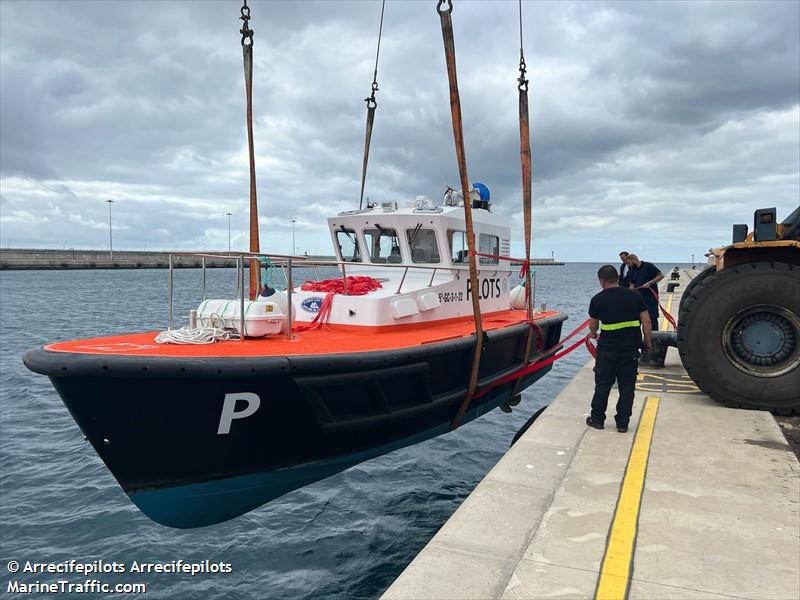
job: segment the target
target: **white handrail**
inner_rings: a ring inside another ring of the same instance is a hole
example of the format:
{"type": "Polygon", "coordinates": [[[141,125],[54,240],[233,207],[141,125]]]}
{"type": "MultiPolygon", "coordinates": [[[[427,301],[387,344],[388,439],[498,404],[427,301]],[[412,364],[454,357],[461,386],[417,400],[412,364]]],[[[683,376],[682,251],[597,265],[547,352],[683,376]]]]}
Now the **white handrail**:
{"type": "MultiPolygon", "coordinates": [[[[237,273],[237,292],[240,297],[240,326],[242,334],[239,339],[244,339],[244,296],[245,292],[244,277],[245,258],[267,258],[276,266],[281,268],[287,287],[288,305],[288,334],[291,335],[292,317],[293,269],[298,261],[302,267],[313,267],[317,281],[321,280],[317,267],[338,267],[341,271],[345,296],[347,292],[347,278],[346,269],[347,265],[373,266],[377,268],[403,268],[403,273],[396,294],[400,294],[409,270],[431,270],[431,276],[426,287],[431,289],[437,270],[468,271],[468,266],[414,264],[414,266],[400,263],[383,263],[374,265],[370,263],[355,263],[351,261],[333,260],[313,260],[306,256],[297,256],[244,252],[173,252],[168,254],[169,262],[169,330],[174,328],[174,256],[200,257],[202,270],[202,295],[204,301],[206,294],[206,258],[228,259],[234,262],[237,273]]],[[[479,273],[490,271],[496,275],[498,271],[496,265],[482,269],[479,264],[478,269],[479,273]]],[[[532,300],[535,300],[536,282],[536,274],[534,270],[532,280],[532,300]]],[[[522,264],[512,260],[510,264],[522,264]]]]}

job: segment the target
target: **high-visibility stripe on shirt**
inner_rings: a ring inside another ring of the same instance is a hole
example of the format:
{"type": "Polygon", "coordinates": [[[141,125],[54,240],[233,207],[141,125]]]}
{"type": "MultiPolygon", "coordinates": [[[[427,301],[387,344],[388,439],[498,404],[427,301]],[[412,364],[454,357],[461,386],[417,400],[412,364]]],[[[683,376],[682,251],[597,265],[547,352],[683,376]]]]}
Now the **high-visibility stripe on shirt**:
{"type": "Polygon", "coordinates": [[[640,327],[641,324],[639,320],[635,320],[633,321],[629,321],[609,324],[603,323],[601,326],[601,331],[612,331],[621,329],[625,328],[636,327],[640,327]]]}

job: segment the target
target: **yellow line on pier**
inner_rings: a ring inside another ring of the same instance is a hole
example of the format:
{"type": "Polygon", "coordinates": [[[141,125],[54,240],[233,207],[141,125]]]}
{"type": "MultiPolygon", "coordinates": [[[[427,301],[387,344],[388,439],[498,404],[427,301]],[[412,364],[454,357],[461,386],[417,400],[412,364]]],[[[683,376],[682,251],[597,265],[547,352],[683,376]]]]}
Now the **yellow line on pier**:
{"type": "Polygon", "coordinates": [[[615,512],[610,529],[605,553],[602,563],[595,595],[595,600],[622,600],[627,597],[632,569],[634,550],[637,532],[641,501],[652,439],[660,398],[655,396],[648,396],[644,405],[626,469],[615,512]]]}
{"type": "MultiPolygon", "coordinates": [[[[672,308],[673,298],[674,292],[670,292],[668,296],[667,303],[665,309],[667,313],[672,314],[672,308]]],[[[660,329],[662,331],[668,331],[670,325],[668,320],[663,317],[660,329]]]]}

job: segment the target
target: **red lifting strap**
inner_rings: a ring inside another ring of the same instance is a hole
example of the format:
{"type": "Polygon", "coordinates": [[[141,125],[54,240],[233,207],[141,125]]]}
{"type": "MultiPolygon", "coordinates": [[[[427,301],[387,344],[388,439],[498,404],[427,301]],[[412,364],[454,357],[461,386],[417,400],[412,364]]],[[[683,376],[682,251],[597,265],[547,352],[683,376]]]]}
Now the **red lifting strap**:
{"type": "Polygon", "coordinates": [[[472,250],[468,252],[474,256],[478,256],[497,259],[500,260],[504,260],[517,263],[523,263],[528,262],[527,259],[523,259],[510,257],[507,256],[484,253],[472,250]]]}
{"type": "Polygon", "coordinates": [[[382,287],[381,283],[376,279],[366,276],[348,276],[344,282],[342,278],[324,280],[316,282],[308,281],[302,284],[301,291],[327,292],[326,296],[313,320],[307,324],[296,325],[291,331],[295,332],[301,332],[313,330],[319,328],[322,324],[326,323],[331,311],[333,296],[339,294],[352,296],[363,295],[382,287]]]}
{"type": "MultiPolygon", "coordinates": [[[[475,256],[490,258],[498,260],[502,260],[511,262],[521,264],[521,268],[518,276],[525,282],[526,277],[530,270],[530,259],[521,259],[499,255],[478,252],[470,249],[469,254],[475,256]]],[[[530,292],[527,287],[525,289],[526,293],[526,302],[530,292]]]]}
{"type": "Polygon", "coordinates": [[[531,327],[536,333],[536,351],[539,352],[543,349],[544,337],[544,333],[540,326],[534,321],[536,320],[527,321],[531,327]]]}
{"type": "Polygon", "coordinates": [[[327,321],[331,308],[334,292],[329,292],[326,296],[313,320],[307,324],[301,324],[295,325],[292,329],[293,332],[302,332],[314,330],[318,328],[327,321]]]}
{"type": "MultiPolygon", "coordinates": [[[[541,359],[519,370],[509,374],[485,386],[476,392],[474,397],[479,398],[495,388],[533,373],[543,368],[552,364],[561,358],[569,354],[582,345],[586,346],[593,357],[595,354],[594,346],[589,342],[589,333],[578,340],[565,349],[548,358],[541,359]]],[[[562,343],[573,337],[586,328],[590,324],[588,319],[560,341],[562,343]]]]}
{"type": "MultiPolygon", "coordinates": [[[[676,332],[677,330],[677,325],[676,321],[673,316],[669,313],[667,311],[661,303],[660,303],[658,294],[651,286],[645,289],[647,289],[653,294],[663,315],[671,325],[676,332]]],[[[638,289],[643,289],[641,288],[635,288],[638,289]]]]}

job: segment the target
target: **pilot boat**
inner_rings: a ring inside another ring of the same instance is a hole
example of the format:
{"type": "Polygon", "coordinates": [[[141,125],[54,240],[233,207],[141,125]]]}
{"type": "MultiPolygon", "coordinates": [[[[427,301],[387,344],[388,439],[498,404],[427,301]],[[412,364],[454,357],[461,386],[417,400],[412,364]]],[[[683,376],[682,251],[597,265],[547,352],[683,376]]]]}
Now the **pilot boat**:
{"type": "MultiPolygon", "coordinates": [[[[478,259],[478,289],[472,289],[467,263],[468,252],[462,194],[448,191],[440,206],[423,196],[400,208],[395,201],[335,215],[327,221],[337,260],[326,264],[337,268],[341,277],[327,282],[309,281],[250,300],[227,301],[204,300],[198,307],[193,326],[212,325],[236,338],[191,345],[157,343],[159,331],[53,343],[28,352],[23,359],[29,369],[48,376],[83,433],[133,503],[155,522],[178,528],[200,527],[231,519],[280,496],[372,458],[445,433],[509,401],[549,371],[550,365],[510,382],[507,377],[557,350],[565,316],[554,311],[534,312],[532,324],[524,307],[512,308],[512,264],[499,258],[510,251],[508,219],[491,212],[484,186],[476,186],[471,203],[478,259]],[[453,421],[467,394],[476,338],[471,295],[478,294],[484,337],[476,392],[459,421],[453,421]]],[[[293,267],[313,264],[302,257],[288,257],[290,281],[293,267]]]]}

